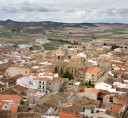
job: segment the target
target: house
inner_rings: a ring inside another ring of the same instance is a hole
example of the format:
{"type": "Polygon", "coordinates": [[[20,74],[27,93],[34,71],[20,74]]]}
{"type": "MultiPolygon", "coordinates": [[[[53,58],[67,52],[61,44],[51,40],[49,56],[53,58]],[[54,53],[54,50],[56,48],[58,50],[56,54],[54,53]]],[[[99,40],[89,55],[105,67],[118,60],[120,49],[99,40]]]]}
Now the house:
{"type": "Polygon", "coordinates": [[[41,97],[37,104],[34,106],[34,111],[46,114],[47,115],[52,114],[55,110],[56,108],[57,110],[58,105],[59,105],[66,102],[74,96],[75,95],[67,92],[63,92],[65,93],[59,93],[48,95],[41,97]]]}
{"type": "Polygon", "coordinates": [[[60,89],[63,84],[67,79],[65,78],[55,78],[52,80],[48,80],[47,85],[47,91],[54,93],[58,93],[60,89]]]}
{"type": "Polygon", "coordinates": [[[25,75],[23,74],[30,73],[30,69],[17,67],[10,67],[6,70],[6,74],[10,77],[13,77],[20,74],[25,75]]]}
{"type": "Polygon", "coordinates": [[[17,114],[17,118],[41,118],[41,113],[35,112],[18,112],[17,114]]]}
{"type": "Polygon", "coordinates": [[[113,103],[111,103],[107,105],[106,110],[110,110],[117,118],[119,114],[124,105],[113,103]]]}
{"type": "Polygon", "coordinates": [[[56,77],[58,77],[58,75],[51,73],[44,73],[42,76],[42,77],[47,78],[52,80],[53,79],[56,77]]]}
{"type": "Polygon", "coordinates": [[[112,103],[118,104],[125,105],[127,104],[127,100],[121,95],[115,94],[109,94],[103,97],[103,104],[106,105],[112,103]]]}
{"type": "Polygon", "coordinates": [[[85,89],[85,96],[91,99],[97,100],[99,93],[100,95],[100,90],[99,90],[95,88],[89,88],[85,89]]]}
{"type": "Polygon", "coordinates": [[[39,77],[35,77],[33,80],[33,85],[34,89],[37,89],[42,92],[46,93],[46,87],[48,78],[47,80],[47,78],[39,77]]]}
{"type": "Polygon", "coordinates": [[[36,43],[41,44],[49,43],[50,41],[46,38],[42,38],[44,39],[36,39],[36,43]]]}
{"type": "Polygon", "coordinates": [[[72,114],[74,113],[64,112],[60,112],[59,117],[62,118],[81,118],[83,117],[78,114],[76,113],[72,114]]]}
{"type": "Polygon", "coordinates": [[[37,92],[38,90],[30,88],[27,88],[19,85],[15,85],[15,86],[7,88],[7,89],[1,92],[1,94],[15,95],[21,96],[23,101],[25,102],[29,102],[30,103],[33,95],[34,96],[37,92]]]}
{"type": "Polygon", "coordinates": [[[108,94],[104,96],[103,99],[103,104],[106,105],[113,102],[113,97],[116,95],[112,94],[108,94]]]}
{"type": "Polygon", "coordinates": [[[102,75],[103,77],[104,71],[104,70],[98,67],[89,67],[88,69],[87,67],[86,76],[86,81],[92,80],[90,81],[93,83],[95,83],[102,75]]]}
{"type": "Polygon", "coordinates": [[[5,85],[7,86],[5,87],[8,87],[16,85],[17,79],[22,78],[20,77],[24,77],[20,74],[15,76],[14,76],[9,79],[3,79],[5,78],[1,79],[0,80],[0,84],[5,85]]]}
{"type": "Polygon", "coordinates": [[[10,61],[7,59],[0,59],[0,65],[5,64],[6,64],[10,61]]]}
{"type": "Polygon", "coordinates": [[[86,107],[82,110],[84,111],[80,113],[81,115],[86,117],[89,118],[95,118],[93,117],[100,118],[116,118],[106,113],[106,109],[96,108],[86,107]]]}
{"type": "Polygon", "coordinates": [[[48,73],[40,73],[38,74],[29,74],[24,76],[24,77],[17,80],[17,84],[18,84],[24,87],[35,89],[39,90],[40,92],[49,93],[55,93],[59,92],[60,89],[63,84],[66,80],[65,78],[58,78],[58,74],[48,73]]]}
{"type": "Polygon", "coordinates": [[[108,84],[104,82],[99,82],[101,83],[96,83],[95,86],[96,89],[104,90],[108,90],[112,88],[112,85],[110,84],[108,84]]]}
{"type": "Polygon", "coordinates": [[[16,113],[18,109],[18,107],[20,104],[22,98],[20,96],[14,95],[9,95],[5,94],[7,95],[1,94],[0,95],[0,107],[1,109],[0,110],[3,110],[8,111],[8,110],[12,112],[12,113],[16,113]]]}

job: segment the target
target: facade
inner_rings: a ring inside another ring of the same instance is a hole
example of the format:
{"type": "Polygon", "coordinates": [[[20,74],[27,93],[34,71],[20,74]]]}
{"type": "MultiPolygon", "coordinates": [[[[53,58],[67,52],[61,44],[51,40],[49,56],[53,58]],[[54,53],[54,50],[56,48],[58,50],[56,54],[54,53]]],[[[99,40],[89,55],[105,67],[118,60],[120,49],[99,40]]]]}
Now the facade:
{"type": "Polygon", "coordinates": [[[66,62],[62,61],[64,62],[57,62],[53,64],[50,68],[51,71],[57,73],[61,76],[64,72],[68,71],[73,74],[74,81],[75,80],[81,82],[85,82],[86,70],[86,65],[83,65],[83,63],[75,62],[66,62]]]}
{"type": "Polygon", "coordinates": [[[56,78],[52,80],[48,80],[47,85],[47,90],[50,92],[54,93],[58,93],[61,87],[66,80],[66,78],[56,78]]]}
{"type": "Polygon", "coordinates": [[[90,67],[92,68],[87,68],[86,75],[86,81],[92,80],[90,81],[93,83],[95,83],[102,75],[103,77],[104,71],[105,70],[103,70],[98,67],[90,67]]]}
{"type": "Polygon", "coordinates": [[[95,117],[108,118],[115,118],[113,116],[109,115],[104,112],[93,112],[92,110],[88,109],[85,108],[84,112],[81,112],[80,114],[86,117],[86,116],[89,117],[95,117]]]}
{"type": "Polygon", "coordinates": [[[34,89],[37,89],[42,92],[46,93],[47,78],[46,80],[46,78],[39,77],[35,77],[33,80],[33,85],[34,89]]]}
{"type": "Polygon", "coordinates": [[[85,89],[85,96],[91,99],[97,100],[99,93],[100,95],[100,90],[93,88],[87,88],[89,89],[85,89]]]}
{"type": "Polygon", "coordinates": [[[13,67],[9,67],[6,71],[6,73],[9,77],[13,77],[20,74],[25,75],[23,74],[30,73],[30,69],[24,68],[13,67]]]}

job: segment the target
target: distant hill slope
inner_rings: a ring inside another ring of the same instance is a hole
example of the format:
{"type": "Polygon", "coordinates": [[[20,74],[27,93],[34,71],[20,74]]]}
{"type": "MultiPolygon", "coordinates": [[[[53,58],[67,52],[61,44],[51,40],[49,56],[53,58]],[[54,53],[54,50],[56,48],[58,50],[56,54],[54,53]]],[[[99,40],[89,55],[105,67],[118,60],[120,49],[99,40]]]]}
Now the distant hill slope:
{"type": "Polygon", "coordinates": [[[97,26],[91,23],[68,23],[54,22],[48,21],[34,22],[23,22],[13,21],[9,19],[5,21],[0,21],[0,25],[2,26],[6,26],[21,27],[26,27],[35,26],[39,26],[54,27],[79,27],[83,26],[90,27],[95,27],[97,26]]]}

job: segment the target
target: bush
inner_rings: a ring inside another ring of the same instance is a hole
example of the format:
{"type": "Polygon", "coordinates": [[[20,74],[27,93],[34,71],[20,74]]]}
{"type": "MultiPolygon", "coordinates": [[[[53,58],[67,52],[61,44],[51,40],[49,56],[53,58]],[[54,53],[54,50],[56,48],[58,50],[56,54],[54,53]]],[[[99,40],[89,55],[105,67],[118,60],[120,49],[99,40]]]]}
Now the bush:
{"type": "Polygon", "coordinates": [[[66,71],[66,72],[62,74],[62,78],[68,78],[69,80],[69,81],[73,79],[73,74],[68,71],[66,71]]]}

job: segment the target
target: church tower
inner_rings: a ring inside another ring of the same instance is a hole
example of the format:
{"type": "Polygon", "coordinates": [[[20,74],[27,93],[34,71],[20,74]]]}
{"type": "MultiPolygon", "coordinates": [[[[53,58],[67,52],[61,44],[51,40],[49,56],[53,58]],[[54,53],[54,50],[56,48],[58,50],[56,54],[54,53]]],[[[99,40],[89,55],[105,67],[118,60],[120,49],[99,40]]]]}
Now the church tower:
{"type": "Polygon", "coordinates": [[[56,52],[56,56],[58,61],[63,61],[64,59],[64,53],[61,47],[59,47],[59,48],[56,52]]]}

